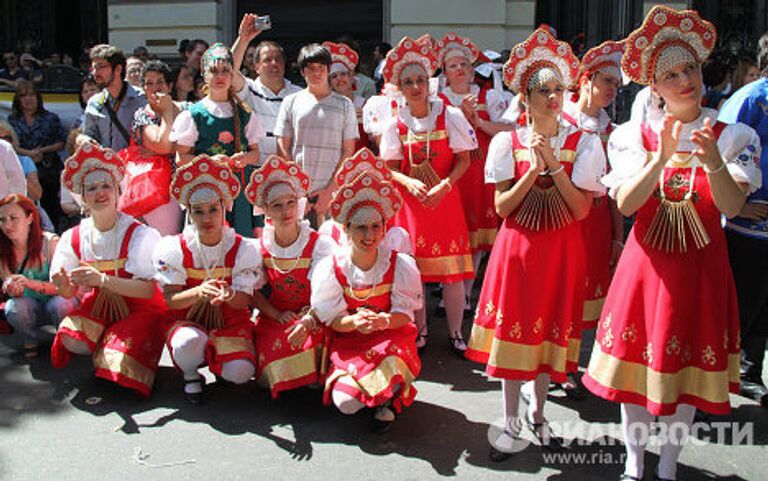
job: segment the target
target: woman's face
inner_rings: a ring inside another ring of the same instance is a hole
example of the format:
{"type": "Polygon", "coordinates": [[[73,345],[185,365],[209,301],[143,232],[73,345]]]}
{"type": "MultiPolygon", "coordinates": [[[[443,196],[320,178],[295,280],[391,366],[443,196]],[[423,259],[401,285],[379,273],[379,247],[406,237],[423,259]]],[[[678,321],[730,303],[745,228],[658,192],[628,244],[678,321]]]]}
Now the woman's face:
{"type": "Polygon", "coordinates": [[[547,118],[555,118],[561,113],[563,104],[564,88],[559,81],[552,79],[532,90],[527,93],[527,101],[532,117],[547,118]]]}
{"type": "Polygon", "coordinates": [[[168,84],[166,83],[164,75],[161,72],[151,71],[144,73],[144,81],[143,86],[147,98],[152,102],[156,101],[158,93],[163,94],[168,94],[168,84]]]}
{"type": "Polygon", "coordinates": [[[354,88],[353,77],[349,71],[337,71],[330,75],[329,79],[332,90],[344,96],[351,98],[354,93],[354,88]]]}
{"type": "Polygon", "coordinates": [[[672,68],[661,76],[654,80],[653,88],[669,107],[675,110],[681,110],[700,105],[702,88],[702,73],[699,65],[693,62],[688,63],[682,63],[672,68]]]}
{"type": "MultiPolygon", "coordinates": [[[[191,71],[188,67],[184,66],[180,70],[178,76],[176,80],[175,87],[178,92],[182,92],[186,93],[190,92],[194,90],[194,79],[193,75],[191,71]]],[[[185,98],[178,100],[187,100],[185,98]]]]}
{"type": "Polygon", "coordinates": [[[414,64],[404,68],[400,76],[398,86],[409,104],[412,104],[426,101],[429,94],[429,76],[422,66],[414,64]]]}
{"type": "Polygon", "coordinates": [[[15,242],[27,242],[31,224],[33,221],[33,217],[31,214],[27,215],[23,209],[17,204],[11,203],[0,206],[0,228],[6,237],[15,242]]]}
{"type": "Polygon", "coordinates": [[[243,62],[244,67],[248,69],[251,73],[255,71],[255,58],[254,58],[256,50],[255,46],[249,46],[246,51],[243,62]]]}
{"type": "Polygon", "coordinates": [[[744,83],[745,85],[754,81],[758,79],[759,77],[759,71],[757,67],[758,66],[750,66],[748,69],[744,79],[744,83]]]}
{"type": "Polygon", "coordinates": [[[287,227],[296,223],[298,219],[298,200],[295,195],[285,194],[275,199],[266,206],[266,215],[271,219],[274,226],[277,227],[287,227]]]}
{"type": "Polygon", "coordinates": [[[353,248],[359,251],[369,253],[377,250],[383,240],[385,231],[382,219],[380,217],[375,220],[357,224],[348,224],[346,228],[347,235],[352,244],[353,248]]]}
{"type": "Polygon", "coordinates": [[[449,86],[455,87],[467,87],[473,78],[473,71],[470,63],[463,55],[455,55],[445,62],[445,67],[444,71],[449,86]]]}
{"type": "Polygon", "coordinates": [[[225,91],[229,90],[232,80],[232,70],[231,65],[219,63],[209,73],[210,77],[209,90],[214,92],[219,91],[225,91]]]}
{"type": "MultiPolygon", "coordinates": [[[[591,104],[600,108],[605,108],[614,100],[620,84],[620,80],[612,75],[601,72],[597,72],[585,83],[588,88],[591,83],[591,104]]],[[[589,91],[587,88],[587,95],[589,91]]]]}
{"type": "Polygon", "coordinates": [[[108,212],[117,209],[118,190],[115,184],[111,181],[104,180],[86,184],[84,188],[83,200],[92,213],[99,212],[108,212]]]}
{"type": "Polygon", "coordinates": [[[214,236],[222,231],[224,223],[224,209],[221,200],[213,200],[213,201],[194,204],[190,207],[190,216],[194,225],[201,236],[214,236]]]}
{"type": "Polygon", "coordinates": [[[26,90],[20,94],[19,99],[20,105],[23,112],[28,113],[34,113],[38,107],[37,96],[35,92],[31,90],[26,90]]]}
{"type": "Polygon", "coordinates": [[[93,82],[88,81],[84,82],[81,88],[81,98],[84,104],[87,104],[88,100],[94,95],[99,92],[97,85],[93,82]]]}

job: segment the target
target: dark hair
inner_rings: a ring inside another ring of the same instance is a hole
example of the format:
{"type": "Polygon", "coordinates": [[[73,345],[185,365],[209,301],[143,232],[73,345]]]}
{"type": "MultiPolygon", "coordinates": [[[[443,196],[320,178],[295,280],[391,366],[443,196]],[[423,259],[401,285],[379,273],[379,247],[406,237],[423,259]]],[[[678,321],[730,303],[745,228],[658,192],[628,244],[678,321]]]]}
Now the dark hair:
{"type": "Polygon", "coordinates": [[[126,58],[122,50],[114,46],[106,44],[100,44],[91,48],[89,56],[91,61],[98,59],[102,59],[108,61],[113,68],[119,65],[122,66],[122,73],[125,73],[126,63],[126,58]]]}
{"type": "Polygon", "coordinates": [[[188,44],[187,43],[185,52],[189,53],[193,52],[197,47],[199,45],[204,45],[205,49],[208,49],[210,46],[208,42],[202,39],[196,39],[189,41],[188,44]]]}
{"type": "Polygon", "coordinates": [[[762,75],[768,75],[768,32],[761,36],[758,42],[758,54],[757,58],[758,62],[758,67],[760,70],[762,75]]]}
{"type": "Polygon", "coordinates": [[[255,48],[256,48],[255,54],[254,63],[259,63],[261,60],[261,50],[268,47],[277,49],[280,53],[283,63],[286,63],[286,56],[284,51],[282,47],[277,43],[273,41],[269,40],[265,40],[258,43],[255,48]]]}
{"type": "Polygon", "coordinates": [[[83,86],[87,83],[91,83],[96,85],[95,79],[90,75],[89,75],[82,78],[79,85],[78,94],[78,98],[82,109],[86,109],[86,102],[83,101],[82,94],[83,86]]]}
{"type": "Polygon", "coordinates": [[[377,49],[382,56],[386,56],[386,55],[392,48],[391,44],[387,42],[380,42],[376,44],[374,48],[377,49]]]}
{"type": "Polygon", "coordinates": [[[26,80],[19,80],[16,89],[12,102],[11,115],[16,118],[22,118],[24,114],[21,108],[20,102],[20,98],[22,95],[30,92],[35,94],[37,99],[37,108],[35,112],[35,116],[45,112],[42,94],[36,87],[32,81],[26,80]]]}
{"type": "Polygon", "coordinates": [[[189,39],[184,39],[180,41],[179,46],[177,50],[182,56],[185,54],[189,45],[190,41],[189,39]]]}
{"type": "Polygon", "coordinates": [[[748,56],[739,57],[738,63],[733,72],[731,81],[733,90],[734,91],[742,87],[745,83],[744,81],[747,73],[751,67],[758,67],[756,59],[748,56]]]}
{"type": "Polygon", "coordinates": [[[725,81],[731,72],[731,70],[725,58],[720,55],[713,55],[702,64],[702,71],[703,83],[709,88],[719,85],[725,81]]]}
{"type": "MultiPolygon", "coordinates": [[[[40,223],[40,219],[38,211],[32,200],[25,196],[20,194],[11,194],[0,200],[0,206],[12,204],[16,204],[24,211],[27,216],[31,215],[33,220],[30,226],[27,242],[27,248],[29,263],[32,266],[38,266],[43,263],[42,254],[43,235],[40,223]]],[[[14,272],[17,270],[22,260],[15,257],[12,242],[1,229],[0,231],[0,263],[8,270],[14,272]]]]}
{"type": "Polygon", "coordinates": [[[320,44],[314,43],[302,47],[299,53],[297,62],[299,70],[301,71],[311,63],[318,63],[330,68],[332,62],[332,58],[329,50],[320,44]]]}
{"type": "Polygon", "coordinates": [[[142,86],[145,79],[146,73],[151,72],[156,72],[162,74],[166,83],[171,84],[173,77],[173,73],[168,65],[164,62],[157,60],[149,60],[145,65],[141,76],[141,80],[142,86]]]}

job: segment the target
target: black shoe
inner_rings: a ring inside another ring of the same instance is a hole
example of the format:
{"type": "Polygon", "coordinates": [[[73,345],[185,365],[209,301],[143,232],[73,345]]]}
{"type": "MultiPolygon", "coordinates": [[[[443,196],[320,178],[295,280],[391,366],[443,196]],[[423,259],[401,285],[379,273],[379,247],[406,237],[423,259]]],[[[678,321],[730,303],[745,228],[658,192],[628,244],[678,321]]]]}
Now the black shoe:
{"type": "Polygon", "coordinates": [[[527,413],[525,416],[525,423],[528,428],[535,436],[544,449],[551,452],[558,452],[562,450],[562,439],[555,435],[550,429],[549,424],[546,420],[540,423],[534,423],[529,417],[527,413]]]}
{"type": "Polygon", "coordinates": [[[373,424],[374,431],[379,434],[384,434],[390,430],[396,417],[394,412],[389,405],[386,405],[375,408],[372,422],[373,424]]]}
{"type": "Polygon", "coordinates": [[[192,384],[199,384],[201,388],[200,392],[191,393],[184,390],[184,398],[187,403],[197,406],[203,404],[204,400],[204,396],[205,382],[204,378],[201,376],[196,379],[184,380],[184,386],[192,384]]]}
{"type": "Polygon", "coordinates": [[[742,378],[740,385],[740,395],[758,402],[763,407],[768,407],[768,388],[761,382],[756,382],[753,380],[749,380],[742,378]]]}
{"type": "Polygon", "coordinates": [[[467,345],[465,340],[459,336],[455,337],[450,337],[449,341],[452,352],[458,357],[465,360],[465,354],[467,349],[467,345]]]}

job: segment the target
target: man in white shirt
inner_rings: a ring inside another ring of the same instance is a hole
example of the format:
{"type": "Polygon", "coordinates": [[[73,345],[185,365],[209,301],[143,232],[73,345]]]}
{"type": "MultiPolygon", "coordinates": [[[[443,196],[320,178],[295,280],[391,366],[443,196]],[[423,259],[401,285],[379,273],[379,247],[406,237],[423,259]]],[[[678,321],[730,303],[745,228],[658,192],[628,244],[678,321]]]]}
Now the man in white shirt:
{"type": "Polygon", "coordinates": [[[319,222],[329,206],[332,194],[336,189],[334,175],[341,161],[353,154],[358,132],[355,108],[351,100],[332,91],[329,82],[329,71],[332,60],[330,52],[318,43],[302,47],[298,59],[299,68],[307,83],[307,88],[289,96],[283,101],[277,119],[274,133],[277,138],[279,153],[288,160],[298,162],[311,179],[309,199],[316,218],[311,215],[310,220],[319,222]]]}
{"type": "Polygon", "coordinates": [[[262,41],[256,46],[254,62],[258,76],[255,80],[245,78],[240,72],[240,68],[250,43],[260,32],[254,28],[255,15],[246,13],[241,23],[238,36],[232,47],[235,74],[233,78],[233,87],[242,101],[248,105],[258,117],[266,132],[266,137],[259,142],[260,155],[260,166],[268,156],[277,153],[277,145],[274,133],[275,124],[279,110],[284,98],[302,89],[284,78],[285,70],[285,55],[283,50],[277,43],[270,41],[262,41]]]}
{"type": "Polygon", "coordinates": [[[0,199],[12,194],[26,194],[26,179],[23,173],[20,162],[11,144],[5,140],[0,139],[0,199]]]}

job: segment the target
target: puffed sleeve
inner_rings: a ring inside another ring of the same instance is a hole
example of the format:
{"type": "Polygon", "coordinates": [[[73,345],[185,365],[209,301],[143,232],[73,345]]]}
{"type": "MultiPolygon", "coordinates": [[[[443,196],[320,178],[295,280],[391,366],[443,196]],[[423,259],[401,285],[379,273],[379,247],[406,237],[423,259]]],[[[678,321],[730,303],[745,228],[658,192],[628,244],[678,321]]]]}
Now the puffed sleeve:
{"type": "Polygon", "coordinates": [[[413,247],[410,236],[406,230],[398,226],[394,226],[388,230],[385,236],[385,241],[388,248],[393,251],[404,254],[413,255],[413,247]]]}
{"type": "Polygon", "coordinates": [[[607,189],[610,197],[615,198],[618,188],[640,171],[647,161],[647,152],[644,147],[641,136],[640,125],[633,122],[628,122],[617,127],[610,136],[608,144],[608,158],[610,165],[611,172],[600,180],[607,189]]]}
{"type": "Polygon", "coordinates": [[[460,109],[450,106],[446,106],[446,124],[450,147],[454,153],[477,149],[478,144],[474,129],[466,119],[460,109]]]}
{"type": "Polygon", "coordinates": [[[170,141],[186,147],[193,147],[197,142],[199,135],[198,130],[191,113],[189,110],[180,112],[174,121],[171,132],[169,136],[170,141]]]}
{"type": "Polygon", "coordinates": [[[128,254],[125,270],[137,279],[149,280],[154,278],[156,272],[153,264],[151,253],[161,240],[161,236],[158,231],[145,225],[140,225],[134,232],[129,243],[128,254]]]}
{"type": "Polygon", "coordinates": [[[259,277],[258,273],[262,264],[260,254],[253,241],[249,239],[243,238],[238,250],[232,272],[232,288],[237,291],[250,295],[252,294],[259,281],[259,277]]]}
{"type": "Polygon", "coordinates": [[[382,135],[380,143],[380,157],[385,160],[399,160],[403,158],[403,147],[397,128],[397,117],[390,119],[384,124],[381,131],[382,135]]]}
{"type": "Polygon", "coordinates": [[[72,234],[73,230],[69,229],[63,233],[56,247],[51,261],[50,270],[50,275],[60,272],[62,268],[67,272],[79,266],[79,260],[72,246],[72,234]]]}
{"type": "Polygon", "coordinates": [[[736,123],[728,126],[723,130],[718,141],[718,147],[725,162],[729,172],[737,182],[749,184],[750,194],[762,186],[762,174],[760,168],[761,147],[758,135],[751,127],[741,123],[736,123]]]}
{"type": "Polygon", "coordinates": [[[312,262],[308,274],[308,279],[312,280],[313,273],[316,267],[323,259],[332,255],[337,245],[331,237],[324,235],[320,235],[315,244],[312,255],[312,262]]]}
{"type": "Polygon", "coordinates": [[[576,157],[571,178],[574,185],[581,189],[591,191],[600,194],[604,194],[606,189],[600,182],[601,178],[605,175],[606,165],[606,161],[602,143],[600,139],[597,135],[584,132],[581,136],[578,143],[576,157]]]}
{"type": "Polygon", "coordinates": [[[505,112],[509,107],[513,98],[511,93],[495,89],[489,89],[486,93],[487,110],[491,122],[498,123],[512,123],[503,117],[505,112]]]}
{"type": "Polygon", "coordinates": [[[249,145],[259,144],[257,143],[266,137],[266,132],[258,116],[253,112],[251,112],[249,120],[245,128],[245,135],[247,139],[249,145]]]}
{"type": "Polygon", "coordinates": [[[152,259],[155,271],[154,279],[163,287],[169,285],[185,285],[187,278],[186,270],[183,266],[183,256],[179,242],[179,236],[164,236],[153,250],[152,259]]]}
{"type": "Polygon", "coordinates": [[[344,314],[347,310],[347,305],[344,299],[343,290],[334,272],[333,260],[333,256],[328,256],[321,260],[315,268],[311,280],[311,304],[319,320],[329,326],[337,316],[344,314]]]}
{"type": "Polygon", "coordinates": [[[396,262],[391,299],[392,303],[391,312],[397,312],[407,315],[413,322],[413,318],[414,311],[420,309],[423,304],[423,290],[420,273],[416,265],[416,261],[411,257],[399,252],[396,258],[396,262]]]}
{"type": "Polygon", "coordinates": [[[374,96],[367,100],[363,107],[363,128],[365,132],[371,135],[380,135],[382,127],[385,125],[386,118],[390,118],[386,114],[385,109],[389,107],[389,103],[387,98],[382,96],[374,96]]]}
{"type": "Polygon", "coordinates": [[[485,166],[485,182],[493,184],[515,178],[515,163],[512,150],[512,145],[511,132],[500,132],[493,137],[489,145],[485,166]]]}

